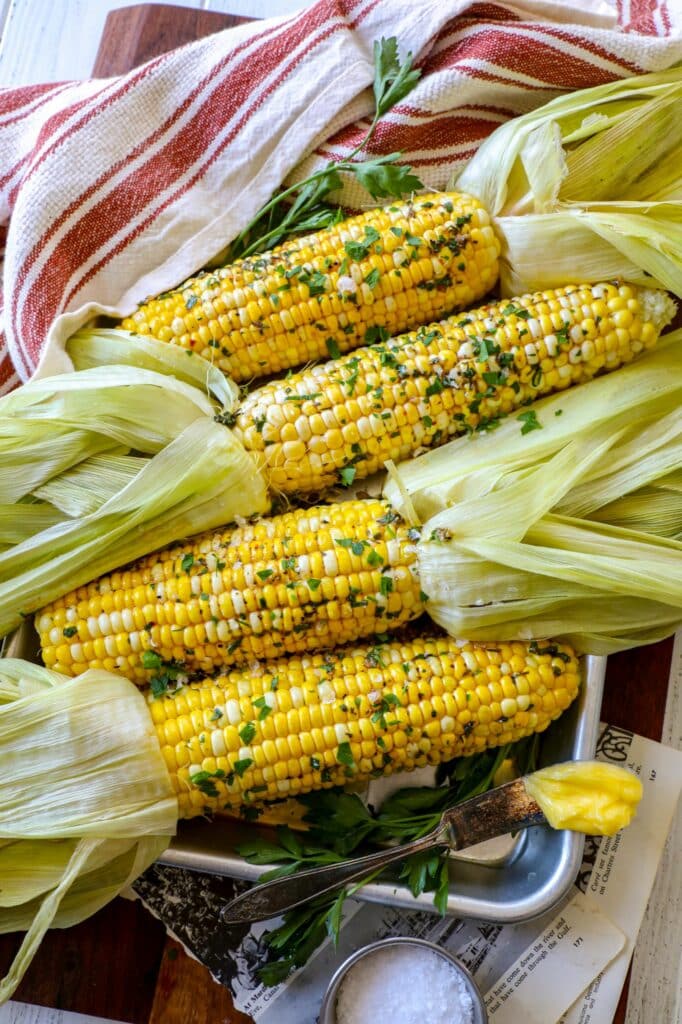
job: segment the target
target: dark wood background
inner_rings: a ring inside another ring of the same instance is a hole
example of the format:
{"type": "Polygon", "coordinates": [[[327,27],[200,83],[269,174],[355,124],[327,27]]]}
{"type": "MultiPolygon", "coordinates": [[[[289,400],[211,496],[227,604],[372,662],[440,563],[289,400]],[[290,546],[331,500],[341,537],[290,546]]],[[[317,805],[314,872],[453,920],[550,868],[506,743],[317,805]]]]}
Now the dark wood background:
{"type": "MultiPolygon", "coordinates": [[[[49,932],[14,998],[21,1001],[103,1017],[132,1024],[249,1024],[250,1019],[234,1009],[228,992],[212,980],[207,970],[186,955],[179,945],[166,936],[165,927],[138,904],[119,898],[83,924],[64,931],[49,932]]],[[[112,12],[108,16],[93,73],[101,77],[122,73],[157,55],[247,19],[229,15],[168,6],[143,4],[112,12]]],[[[661,736],[673,639],[609,658],[602,718],[608,722],[658,741],[661,736]]],[[[0,936],[0,977],[5,974],[22,936],[0,936]]],[[[627,995],[626,983],[613,1024],[624,1024],[627,995]]]]}

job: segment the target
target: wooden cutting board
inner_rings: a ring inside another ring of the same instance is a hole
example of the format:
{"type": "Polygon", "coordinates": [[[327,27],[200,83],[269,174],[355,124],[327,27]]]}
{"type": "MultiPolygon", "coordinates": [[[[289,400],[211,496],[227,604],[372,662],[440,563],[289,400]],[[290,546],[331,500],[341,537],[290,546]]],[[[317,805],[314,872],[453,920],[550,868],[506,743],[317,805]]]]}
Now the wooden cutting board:
{"type": "MultiPolygon", "coordinates": [[[[118,899],[89,920],[66,931],[49,933],[16,995],[17,1000],[134,1024],[250,1024],[250,1019],[234,1010],[228,992],[213,982],[205,968],[185,955],[181,947],[167,937],[163,926],[137,904],[118,899]]],[[[109,13],[93,71],[98,78],[121,74],[162,53],[226,28],[252,19],[167,5],[142,4],[109,13]]],[[[661,736],[672,647],[672,639],[658,644],[609,658],[602,719],[656,740],[661,736]]],[[[5,973],[19,945],[20,936],[0,936],[0,976],[5,973]]],[[[624,1024],[627,985],[613,1023],[624,1024]]]]}
{"type": "Polygon", "coordinates": [[[161,4],[141,4],[108,13],[93,70],[94,77],[107,77],[122,74],[153,58],[185,44],[227,28],[253,20],[247,17],[161,4]]]}

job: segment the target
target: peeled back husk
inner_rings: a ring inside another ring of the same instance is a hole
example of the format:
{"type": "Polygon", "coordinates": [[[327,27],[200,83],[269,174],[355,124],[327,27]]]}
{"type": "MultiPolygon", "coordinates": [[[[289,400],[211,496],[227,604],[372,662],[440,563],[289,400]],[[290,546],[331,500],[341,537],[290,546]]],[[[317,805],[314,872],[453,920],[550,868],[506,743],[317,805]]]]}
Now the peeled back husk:
{"type": "Polygon", "coordinates": [[[90,670],[74,680],[15,658],[0,661],[0,747],[3,765],[0,804],[0,932],[26,931],[26,936],[6,977],[0,983],[0,1004],[13,994],[48,927],[68,927],[94,913],[137,878],[167,848],[177,824],[177,802],[143,695],[130,682],[106,672],[90,670]]]}
{"type": "Polygon", "coordinates": [[[190,357],[156,341],[116,331],[81,331],[69,344],[77,371],[32,381],[0,399],[0,637],[20,624],[22,619],[67,591],[175,540],[267,510],[269,502],[264,478],[255,462],[226,425],[238,399],[238,390],[221,372],[199,356],[190,357]]]}
{"type": "Polygon", "coordinates": [[[418,549],[419,576],[431,616],[453,635],[475,640],[562,638],[585,652],[602,654],[658,639],[672,632],[682,620],[682,546],[669,522],[656,533],[609,520],[608,509],[617,513],[629,496],[638,496],[640,518],[647,493],[675,489],[682,457],[682,331],[676,331],[656,349],[624,369],[532,405],[539,428],[525,434],[518,420],[510,417],[494,433],[473,439],[465,437],[399,467],[383,491],[399,512],[425,523],[418,549]]]}
{"type": "Polygon", "coordinates": [[[496,229],[501,241],[500,283],[504,295],[517,295],[528,291],[558,287],[573,279],[579,266],[581,280],[592,281],[622,279],[637,285],[664,288],[682,298],[682,202],[616,202],[598,204],[563,204],[551,213],[526,215],[518,217],[502,216],[496,220],[496,229]],[[548,252],[552,253],[551,260],[542,257],[548,252]]]}
{"type": "Polygon", "coordinates": [[[658,285],[682,295],[682,169],[679,156],[682,139],[682,66],[618,81],[560,96],[539,108],[500,126],[487,138],[464,169],[447,184],[480,199],[490,214],[502,243],[501,290],[506,296],[558,286],[575,278],[577,266],[581,280],[592,281],[620,278],[633,283],[658,285]]]}
{"type": "Polygon", "coordinates": [[[631,77],[561,95],[540,107],[504,123],[485,140],[463,170],[448,185],[478,197],[493,217],[549,212],[560,199],[587,202],[629,199],[678,199],[679,171],[671,177],[667,161],[673,162],[682,140],[682,123],[679,117],[679,103],[682,98],[682,65],[664,71],[631,77]],[[662,163],[666,170],[657,181],[662,163]]]}
{"type": "Polygon", "coordinates": [[[196,420],[152,459],[143,460],[142,468],[123,488],[90,513],[63,520],[0,553],[0,636],[18,626],[23,618],[69,590],[175,540],[233,521],[236,516],[265,512],[268,502],[264,482],[252,459],[229,430],[207,418],[196,420]]]}

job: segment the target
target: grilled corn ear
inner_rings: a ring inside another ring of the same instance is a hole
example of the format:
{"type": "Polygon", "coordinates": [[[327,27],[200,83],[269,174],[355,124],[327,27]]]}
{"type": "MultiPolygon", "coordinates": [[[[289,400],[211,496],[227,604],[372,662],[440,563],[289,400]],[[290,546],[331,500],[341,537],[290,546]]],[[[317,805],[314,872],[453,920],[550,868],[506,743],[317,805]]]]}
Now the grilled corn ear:
{"type": "Polygon", "coordinates": [[[476,199],[456,193],[438,193],[368,211],[315,234],[291,240],[270,251],[194,277],[172,291],[143,303],[132,316],[122,321],[121,328],[181,346],[206,357],[236,381],[246,381],[358,347],[382,331],[390,335],[439,318],[455,309],[462,309],[483,297],[497,281],[499,246],[487,214],[476,199]]]}
{"type": "Polygon", "coordinates": [[[338,646],[365,636],[394,629],[421,614],[425,606],[415,570],[418,531],[409,529],[382,500],[359,500],[293,511],[220,532],[211,532],[152,555],[62,597],[35,617],[45,665],[72,676],[91,668],[107,669],[141,683],[166,676],[169,662],[189,672],[211,672],[225,665],[338,646]]]}
{"type": "Polygon", "coordinates": [[[159,742],[185,817],[301,794],[309,791],[440,762],[515,741],[545,729],[577,696],[580,678],[579,663],[570,647],[511,643],[484,646],[440,637],[351,648],[300,658],[286,659],[196,682],[158,698],[149,693],[148,702],[159,742]]]}
{"type": "Polygon", "coordinates": [[[661,292],[624,285],[604,284],[565,287],[488,305],[394,339],[375,344],[256,389],[245,398],[237,414],[235,431],[246,448],[259,456],[272,490],[285,493],[313,492],[364,477],[382,468],[387,460],[401,461],[465,432],[489,430],[504,416],[539,397],[579,384],[621,366],[655,344],[661,327],[670,319],[675,305],[661,292]]]}

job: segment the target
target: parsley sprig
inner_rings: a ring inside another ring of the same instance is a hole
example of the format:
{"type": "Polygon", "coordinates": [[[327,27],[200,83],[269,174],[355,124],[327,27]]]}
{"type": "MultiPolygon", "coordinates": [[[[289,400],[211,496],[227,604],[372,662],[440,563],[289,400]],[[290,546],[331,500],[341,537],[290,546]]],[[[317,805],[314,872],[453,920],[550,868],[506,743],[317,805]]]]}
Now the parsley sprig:
{"type": "MultiPolygon", "coordinates": [[[[528,739],[447,763],[438,769],[436,787],[409,787],[398,790],[386,799],[378,810],[365,805],[357,795],[338,789],[314,792],[296,798],[307,808],[303,819],[310,829],[301,837],[286,827],[277,828],[275,839],[257,838],[238,847],[238,852],[253,864],[279,864],[258,879],[264,881],[310,868],[339,862],[358,852],[390,842],[404,843],[419,838],[435,828],[445,810],[490,789],[502,762],[511,757],[520,775],[527,774],[537,767],[538,735],[528,739]]],[[[345,898],[376,878],[377,873],[341,893],[320,897],[300,908],[286,913],[280,926],[265,935],[271,955],[269,962],[259,970],[260,979],[267,985],[279,984],[295,968],[303,965],[327,936],[337,942],[345,898]]],[[[432,892],[435,906],[442,914],[446,911],[449,885],[448,859],[445,853],[427,852],[406,858],[398,875],[416,897],[425,892],[432,892]]]]}
{"type": "Polygon", "coordinates": [[[374,82],[375,112],[367,133],[345,160],[329,163],[306,179],[280,191],[267,202],[253,219],[229,246],[225,255],[228,261],[268,250],[292,235],[316,231],[333,225],[343,219],[343,211],[324,202],[327,196],[342,187],[341,172],[353,174],[374,198],[399,198],[423,187],[422,183],[412,172],[411,167],[399,163],[402,153],[396,152],[355,162],[354,158],[369,144],[382,117],[411,91],[420,79],[421,71],[412,67],[412,54],[408,53],[403,63],[399,60],[396,37],[374,41],[374,82]]]}

